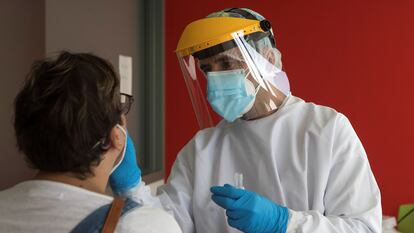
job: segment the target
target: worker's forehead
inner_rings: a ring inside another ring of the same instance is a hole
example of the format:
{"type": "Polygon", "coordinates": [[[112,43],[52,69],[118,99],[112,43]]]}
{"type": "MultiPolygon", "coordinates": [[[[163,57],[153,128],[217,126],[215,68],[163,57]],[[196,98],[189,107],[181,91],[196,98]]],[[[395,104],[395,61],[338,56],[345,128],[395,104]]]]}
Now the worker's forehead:
{"type": "Polygon", "coordinates": [[[242,60],[242,56],[238,48],[234,48],[227,50],[211,57],[204,59],[199,60],[200,64],[205,64],[218,63],[230,61],[235,60],[239,61],[242,60]]]}

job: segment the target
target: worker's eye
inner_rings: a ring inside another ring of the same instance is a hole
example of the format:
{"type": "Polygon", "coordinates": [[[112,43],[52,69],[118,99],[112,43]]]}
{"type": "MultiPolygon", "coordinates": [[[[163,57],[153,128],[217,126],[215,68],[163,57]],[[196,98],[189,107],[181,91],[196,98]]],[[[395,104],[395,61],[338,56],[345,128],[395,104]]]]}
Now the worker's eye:
{"type": "Polygon", "coordinates": [[[240,69],[242,67],[242,63],[240,61],[234,60],[228,60],[226,61],[222,61],[220,64],[221,71],[222,70],[229,70],[240,69]]]}
{"type": "Polygon", "coordinates": [[[207,73],[212,71],[212,69],[211,65],[206,64],[204,65],[200,65],[200,69],[204,74],[208,74],[207,73]]]}
{"type": "Polygon", "coordinates": [[[231,70],[233,67],[231,62],[229,61],[224,61],[220,63],[220,66],[221,70],[231,70]]]}

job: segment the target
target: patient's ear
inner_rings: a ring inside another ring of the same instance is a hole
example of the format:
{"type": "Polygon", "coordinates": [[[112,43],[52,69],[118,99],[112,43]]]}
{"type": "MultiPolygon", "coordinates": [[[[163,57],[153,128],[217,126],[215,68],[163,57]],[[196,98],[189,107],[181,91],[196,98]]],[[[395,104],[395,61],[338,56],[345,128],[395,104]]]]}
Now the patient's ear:
{"type": "Polygon", "coordinates": [[[123,149],[125,137],[124,136],[120,129],[116,126],[114,126],[111,130],[110,135],[111,145],[114,149],[118,150],[122,150],[123,149]]]}

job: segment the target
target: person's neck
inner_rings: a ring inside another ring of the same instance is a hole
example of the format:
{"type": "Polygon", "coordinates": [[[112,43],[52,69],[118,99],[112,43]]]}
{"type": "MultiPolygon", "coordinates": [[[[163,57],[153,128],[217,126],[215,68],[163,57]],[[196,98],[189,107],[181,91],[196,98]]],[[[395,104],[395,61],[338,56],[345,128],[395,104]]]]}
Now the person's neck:
{"type": "Polygon", "coordinates": [[[277,93],[277,95],[276,96],[272,96],[267,93],[262,94],[261,96],[256,96],[257,100],[250,111],[243,115],[241,119],[249,121],[250,120],[255,120],[267,117],[275,113],[279,108],[287,97],[277,89],[274,89],[275,93],[277,93]],[[268,104],[273,101],[273,107],[272,107],[268,104]]]}
{"type": "Polygon", "coordinates": [[[98,176],[98,174],[93,175],[95,176],[87,177],[86,179],[82,179],[78,178],[75,174],[71,173],[57,173],[40,171],[33,179],[40,180],[46,180],[64,183],[67,184],[79,187],[95,192],[105,194],[106,187],[108,182],[108,176],[98,176]]]}
{"type": "Polygon", "coordinates": [[[241,119],[244,120],[248,121],[252,121],[268,117],[269,116],[276,112],[277,112],[278,109],[273,109],[275,110],[269,110],[265,112],[263,112],[260,114],[247,114],[243,115],[241,119]]]}

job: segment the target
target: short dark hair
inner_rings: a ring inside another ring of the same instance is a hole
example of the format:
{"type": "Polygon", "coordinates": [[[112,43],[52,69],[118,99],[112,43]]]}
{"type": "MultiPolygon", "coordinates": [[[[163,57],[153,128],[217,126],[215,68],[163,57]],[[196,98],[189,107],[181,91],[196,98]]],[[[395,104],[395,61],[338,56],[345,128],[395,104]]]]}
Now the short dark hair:
{"type": "Polygon", "coordinates": [[[42,171],[53,172],[72,172],[82,178],[94,175],[91,168],[99,164],[103,153],[108,149],[110,131],[116,124],[120,122],[121,110],[119,87],[119,80],[111,64],[105,60],[89,53],[71,53],[63,50],[56,59],[44,59],[34,63],[26,79],[23,87],[15,99],[15,105],[14,126],[19,150],[23,152],[30,166],[42,171]]]}

